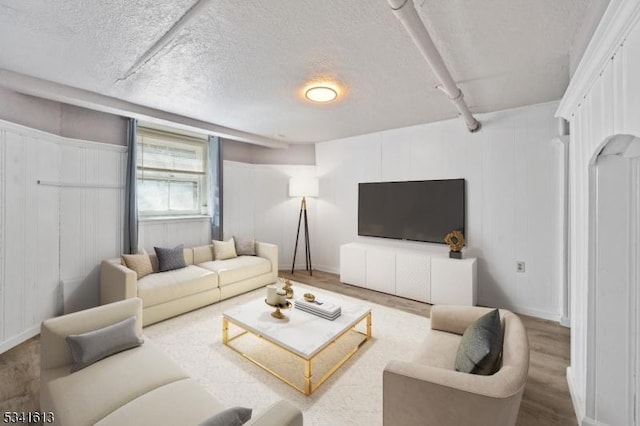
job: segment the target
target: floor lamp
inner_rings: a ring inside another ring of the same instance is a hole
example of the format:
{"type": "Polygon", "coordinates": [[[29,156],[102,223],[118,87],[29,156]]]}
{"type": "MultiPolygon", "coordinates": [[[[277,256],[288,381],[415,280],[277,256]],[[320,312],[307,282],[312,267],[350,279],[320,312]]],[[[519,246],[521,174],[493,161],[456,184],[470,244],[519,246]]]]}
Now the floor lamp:
{"type": "Polygon", "coordinates": [[[307,269],[312,276],[312,267],[309,234],[307,211],[306,197],[317,197],[319,192],[319,182],[317,178],[304,178],[292,177],[289,181],[289,197],[302,197],[300,208],[295,245],[294,250],[292,268],[291,273],[294,273],[297,250],[299,239],[302,220],[304,219],[305,251],[305,257],[306,271],[307,269]]]}

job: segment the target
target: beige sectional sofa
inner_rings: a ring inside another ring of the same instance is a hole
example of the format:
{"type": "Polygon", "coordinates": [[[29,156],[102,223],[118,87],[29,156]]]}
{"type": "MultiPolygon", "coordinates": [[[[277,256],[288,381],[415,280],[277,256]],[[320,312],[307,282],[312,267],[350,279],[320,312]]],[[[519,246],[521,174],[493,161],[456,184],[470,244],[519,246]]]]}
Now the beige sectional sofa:
{"type": "MultiPolygon", "coordinates": [[[[155,425],[196,425],[213,415],[227,408],[149,341],[145,341],[142,345],[110,356],[74,373],[70,373],[73,358],[65,337],[74,334],[81,334],[109,326],[135,315],[137,331],[142,336],[142,300],[137,297],[127,300],[47,320],[41,326],[41,340],[40,410],[55,413],[55,424],[66,426],[87,425],[155,425]]],[[[303,420],[301,411],[286,401],[279,401],[262,412],[254,413],[247,426],[302,426],[303,420]]]]}
{"type": "Polygon", "coordinates": [[[388,426],[437,425],[446,426],[470,425],[481,426],[510,426],[515,425],[527,377],[529,365],[529,347],[526,329],[518,316],[509,311],[500,310],[504,336],[500,369],[493,375],[477,375],[455,371],[454,366],[460,341],[467,327],[492,309],[480,307],[438,305],[431,308],[431,328],[419,344],[412,358],[407,361],[394,360],[388,363],[383,372],[383,425],[388,426]]]}
{"type": "Polygon", "coordinates": [[[101,265],[100,280],[100,303],[105,304],[139,296],[143,302],[143,326],[157,322],[275,282],[278,274],[278,246],[262,242],[255,242],[256,256],[239,256],[224,260],[214,260],[212,245],[183,249],[186,267],[169,271],[159,272],[157,256],[149,254],[154,272],[138,280],[136,272],[123,265],[120,258],[104,260],[101,265]]]}

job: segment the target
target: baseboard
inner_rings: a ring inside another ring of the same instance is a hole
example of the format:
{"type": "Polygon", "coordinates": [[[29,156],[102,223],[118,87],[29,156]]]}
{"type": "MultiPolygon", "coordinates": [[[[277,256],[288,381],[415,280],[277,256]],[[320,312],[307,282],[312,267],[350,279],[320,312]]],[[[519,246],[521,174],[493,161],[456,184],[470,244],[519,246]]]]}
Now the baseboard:
{"type": "Polygon", "coordinates": [[[314,270],[317,270],[334,274],[339,275],[339,268],[337,268],[325,265],[316,265],[318,266],[314,266],[314,270]]]}
{"type": "Polygon", "coordinates": [[[583,403],[577,392],[577,390],[573,378],[572,368],[569,366],[566,370],[566,377],[575,414],[579,424],[583,418],[584,419],[585,408],[583,403]]]}
{"type": "MultiPolygon", "coordinates": [[[[319,271],[331,273],[339,275],[339,270],[335,268],[329,266],[321,265],[313,265],[313,270],[315,271],[319,271]]],[[[282,270],[291,271],[291,264],[287,265],[279,265],[279,270],[282,270]]],[[[300,265],[297,265],[295,271],[304,271],[304,264],[300,265]]]]}
{"type": "Polygon", "coordinates": [[[0,354],[5,352],[39,334],[41,324],[39,323],[28,328],[16,336],[12,337],[6,341],[0,344],[0,354]]]}
{"type": "Polygon", "coordinates": [[[278,265],[278,267],[279,270],[290,271],[291,269],[291,264],[287,264],[283,265],[282,264],[278,265]]]}
{"type": "Polygon", "coordinates": [[[585,416],[582,420],[581,426],[609,426],[608,424],[602,423],[586,417],[585,416]]]}
{"type": "Polygon", "coordinates": [[[568,328],[571,328],[571,321],[569,317],[562,316],[559,322],[562,326],[564,326],[568,328]]]}
{"type": "Polygon", "coordinates": [[[576,417],[579,425],[584,426],[610,426],[606,424],[595,420],[585,416],[585,408],[584,404],[582,400],[579,396],[573,378],[572,368],[567,366],[566,375],[567,381],[573,405],[576,417]]]}
{"type": "Polygon", "coordinates": [[[482,299],[478,299],[477,304],[482,306],[497,307],[506,309],[518,314],[536,317],[537,318],[559,322],[561,321],[561,314],[523,307],[505,304],[501,304],[498,306],[493,302],[486,300],[482,299]]]}

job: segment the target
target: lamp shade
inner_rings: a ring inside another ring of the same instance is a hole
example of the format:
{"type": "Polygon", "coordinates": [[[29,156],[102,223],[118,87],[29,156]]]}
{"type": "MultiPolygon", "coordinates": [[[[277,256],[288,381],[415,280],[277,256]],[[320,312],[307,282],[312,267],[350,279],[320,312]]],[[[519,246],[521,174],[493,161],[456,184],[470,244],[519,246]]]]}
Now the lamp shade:
{"type": "Polygon", "coordinates": [[[307,196],[312,197],[317,197],[319,194],[319,182],[318,178],[308,177],[304,178],[300,177],[291,177],[289,180],[289,197],[303,197],[307,196]]]}

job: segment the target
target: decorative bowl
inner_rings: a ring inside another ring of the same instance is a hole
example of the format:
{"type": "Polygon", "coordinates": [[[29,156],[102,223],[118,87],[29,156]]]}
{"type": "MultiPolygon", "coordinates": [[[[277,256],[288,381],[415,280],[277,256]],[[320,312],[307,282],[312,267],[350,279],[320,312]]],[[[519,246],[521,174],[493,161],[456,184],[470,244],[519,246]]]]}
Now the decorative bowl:
{"type": "Polygon", "coordinates": [[[265,303],[270,306],[276,309],[275,310],[275,311],[271,313],[271,316],[277,319],[287,319],[286,315],[281,312],[280,309],[289,309],[293,306],[292,305],[287,299],[284,304],[275,304],[268,303],[266,299],[265,298],[265,303]]]}
{"type": "Polygon", "coordinates": [[[309,293],[305,293],[303,296],[306,301],[310,302],[314,302],[315,300],[315,296],[313,294],[309,293]]]}
{"type": "Polygon", "coordinates": [[[292,305],[293,307],[292,303],[287,300],[285,303],[273,304],[269,303],[265,298],[265,303],[269,306],[280,309],[291,309],[292,305]]]}

